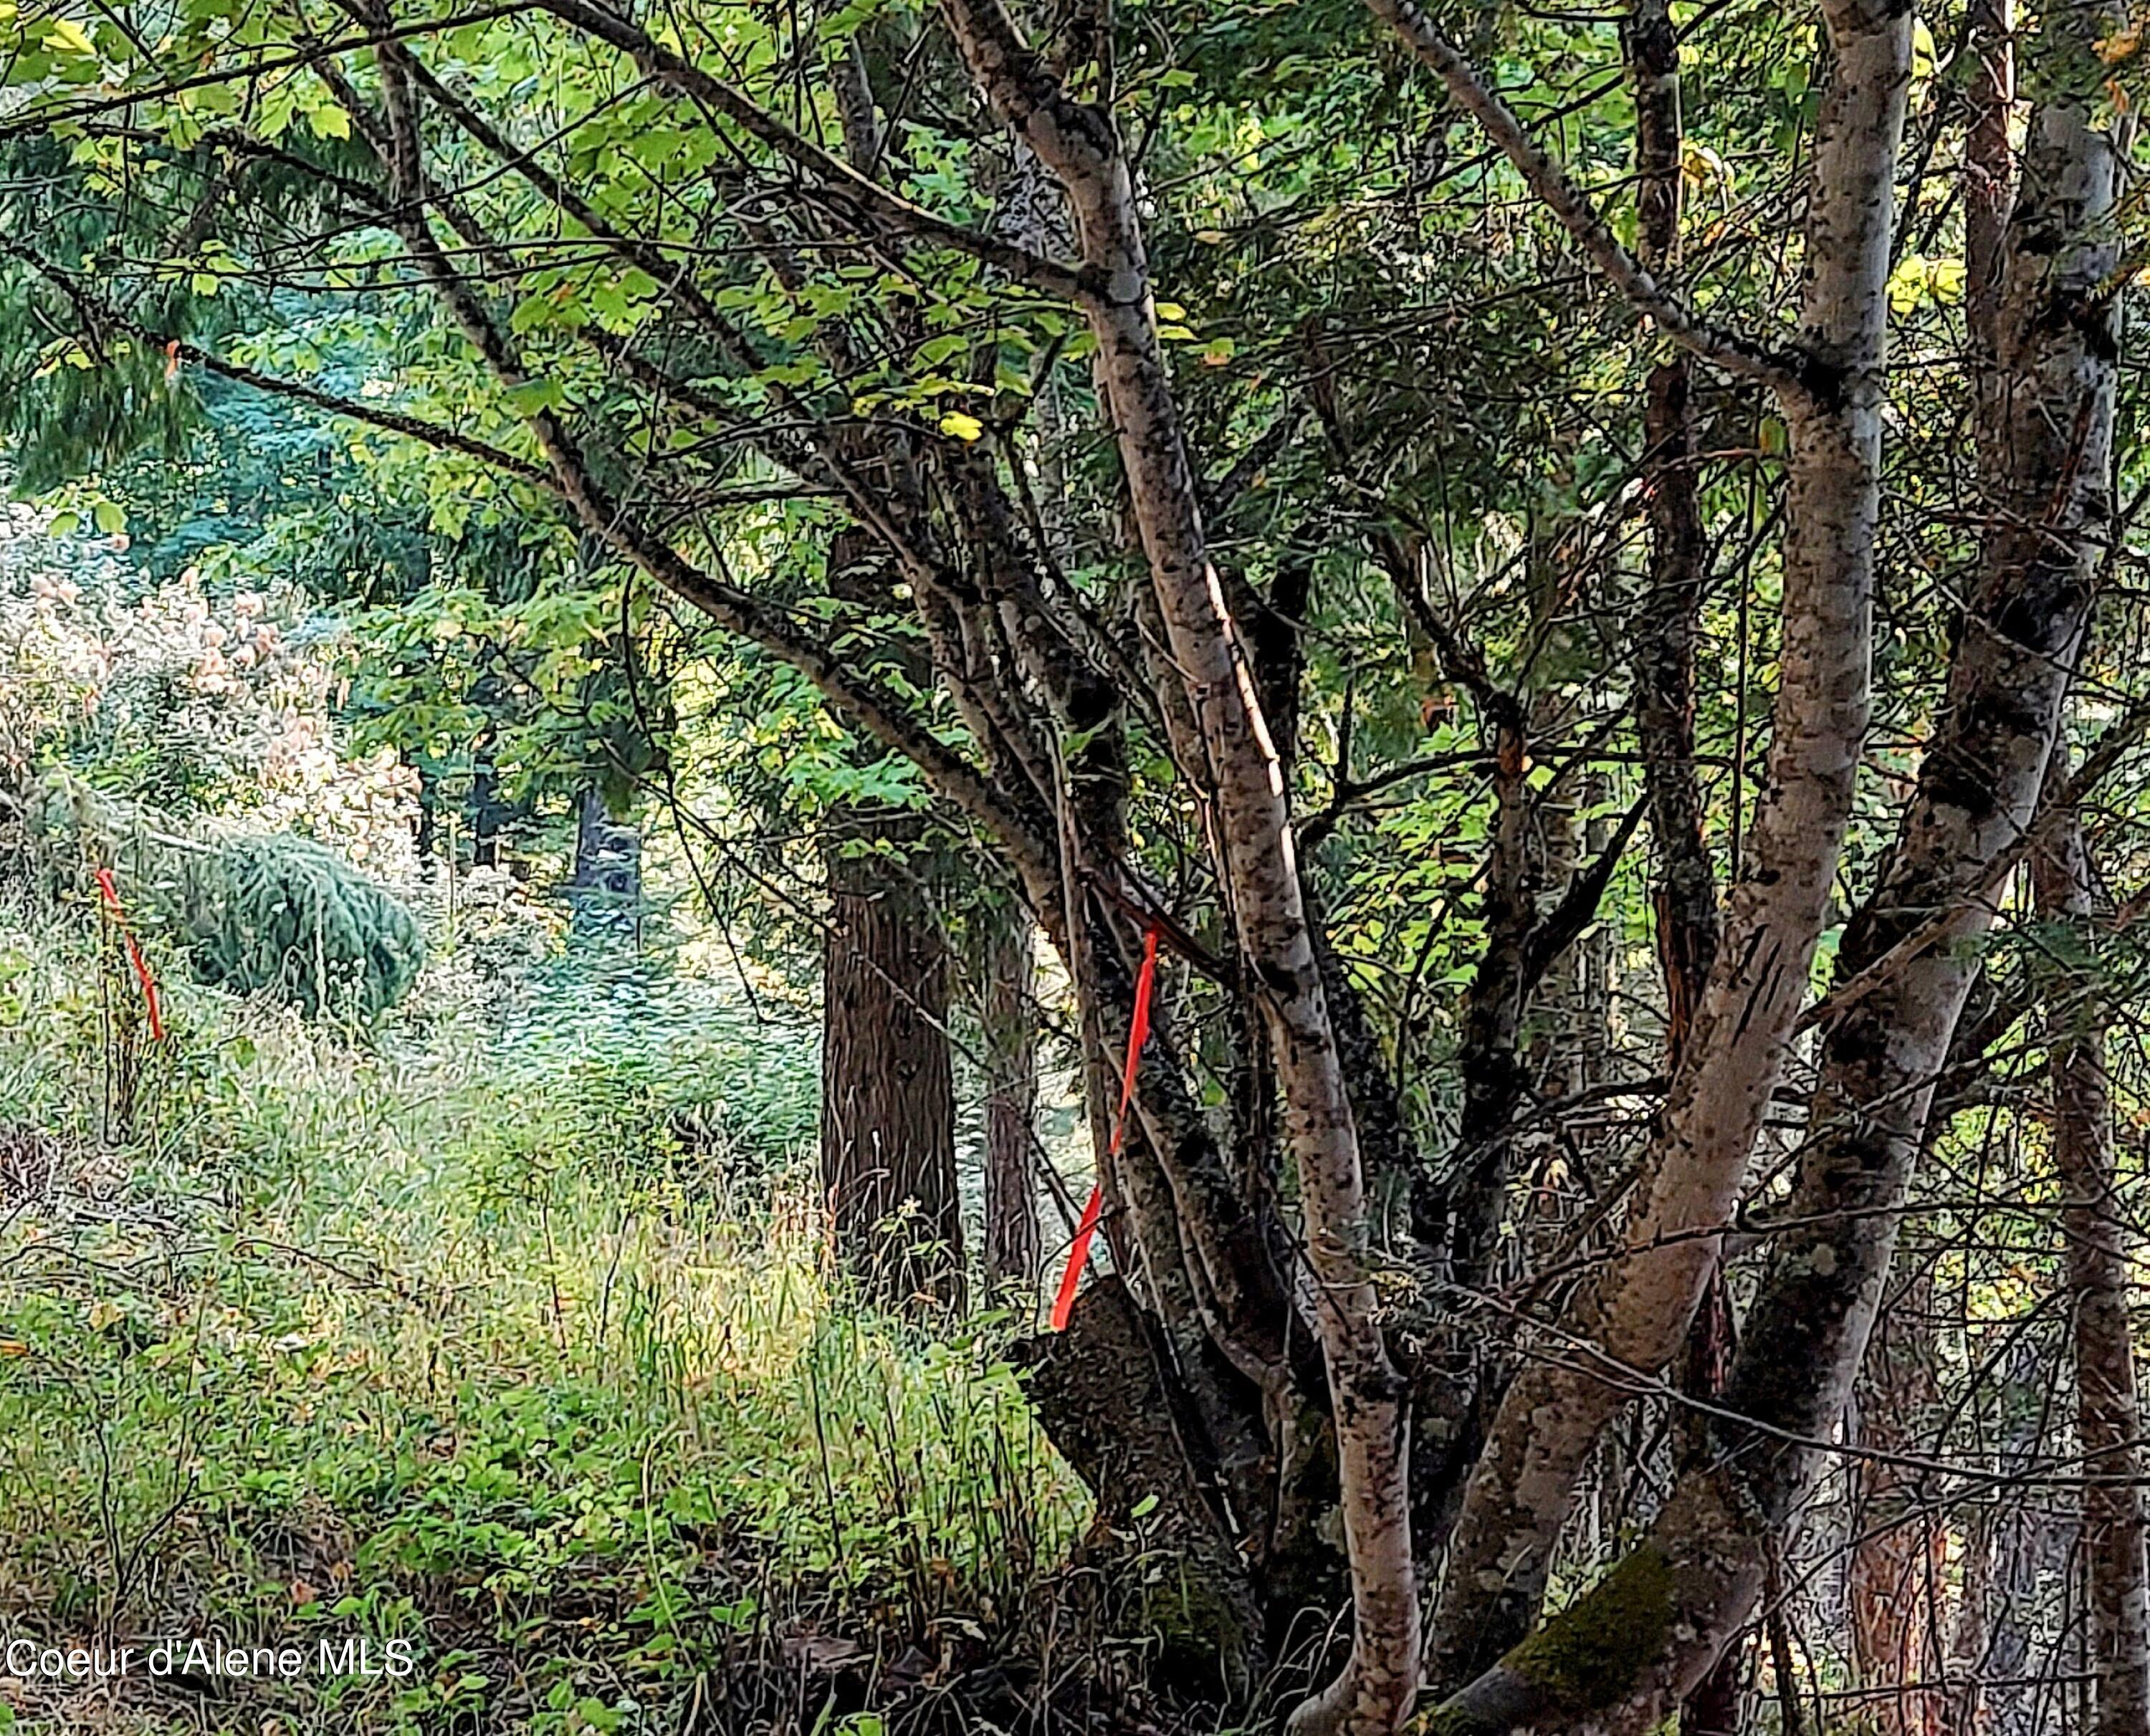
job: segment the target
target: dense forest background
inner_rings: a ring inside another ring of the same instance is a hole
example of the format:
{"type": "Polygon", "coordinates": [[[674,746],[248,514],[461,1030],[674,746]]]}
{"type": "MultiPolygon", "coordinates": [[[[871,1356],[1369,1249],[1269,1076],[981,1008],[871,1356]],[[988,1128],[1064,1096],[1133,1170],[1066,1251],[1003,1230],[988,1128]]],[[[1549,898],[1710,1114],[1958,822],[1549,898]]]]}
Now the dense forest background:
{"type": "Polygon", "coordinates": [[[0,14],[0,440],[14,495],[0,554],[0,1615],[43,1645],[168,1633],[362,1634],[416,1648],[407,1678],[0,1682],[0,1727],[171,1730],[1610,1732],[2142,1736],[2150,1727],[2150,1603],[2138,1392],[2149,844],[2141,597],[2139,25],[2118,5],[1648,0],[1580,8],[1143,0],[605,1],[43,0],[0,14]]]}

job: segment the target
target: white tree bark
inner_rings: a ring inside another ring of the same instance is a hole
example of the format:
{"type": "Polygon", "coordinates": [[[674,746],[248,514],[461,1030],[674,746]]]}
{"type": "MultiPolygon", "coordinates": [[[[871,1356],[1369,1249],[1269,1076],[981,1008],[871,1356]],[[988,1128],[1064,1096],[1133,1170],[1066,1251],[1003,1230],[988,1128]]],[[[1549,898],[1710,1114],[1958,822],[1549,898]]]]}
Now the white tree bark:
{"type": "MultiPolygon", "coordinates": [[[[1991,871],[2024,839],[2047,772],[2067,687],[2088,617],[2096,559],[2109,520],[2114,367],[2103,289],[2117,257],[2109,224],[2116,170],[2112,138],[2094,127],[2089,98],[2059,93],[2034,118],[2007,239],[1999,365],[1981,387],[1981,469],[1987,516],[1980,580],[1966,611],[1945,707],[1881,884],[1846,933],[1838,964],[1845,981],[1890,959],[1825,1025],[1822,1070],[1784,1234],[1743,1336],[1713,1461],[1683,1477],[1644,1544],[1595,1588],[1439,1709],[1428,1728],[1451,1733],[1555,1728],[1631,1735],[1649,1728],[1707,1669],[1754,1605],[1765,1567],[1806,1496],[1822,1442],[1839,1426],[1887,1274],[1898,1216],[1933,1090],[1976,967],[1970,945],[1989,922],[1991,871]],[[1961,919],[1936,927],[1933,913],[1955,909],[1961,919]]],[[[1835,14],[1840,75],[1855,83],[1875,68],[1835,14]]],[[[1904,22],[1867,15],[1865,47],[1883,54],[1876,38],[1904,22]]],[[[2085,29],[2088,14],[2049,18],[2048,32],[2085,29]]],[[[1823,150],[1848,146],[1825,113],[1823,150]]]]}
{"type": "Polygon", "coordinates": [[[1158,338],[1131,172],[1109,113],[1072,99],[1021,38],[998,0],[944,0],[942,11],[980,91],[1066,188],[1083,261],[1083,305],[1098,348],[1095,370],[1111,414],[1155,597],[1200,737],[1215,803],[1210,828],[1243,953],[1260,1000],[1284,1103],[1284,1139],[1295,1161],[1331,1396],[1355,1623],[1353,1655],[1343,1674],[1294,1719],[1299,1730],[1386,1735],[1407,1713],[1420,1678],[1418,1603],[1411,1550],[1404,1386],[1382,1342],[1369,1260],[1367,1212],[1356,1132],[1304,907],[1284,782],[1248,663],[1207,547],[1191,463],[1158,338]]]}
{"type": "MultiPolygon", "coordinates": [[[[1600,1351],[1532,1362],[1508,1390],[1466,1493],[1434,1619],[1429,1673],[1436,1685],[1457,1685],[1490,1665],[1527,1628],[1542,1599],[1552,1551],[1595,1440],[1630,1391],[1626,1371],[1661,1371],[1682,1346],[1794,1033],[1828,903],[1869,712],[1873,548],[1878,501],[1888,255],[1910,58],[1910,18],[1884,6],[1840,0],[1826,8],[1835,69],[1819,123],[1809,215],[1800,366],[1778,386],[1791,438],[1780,668],[1768,788],[1759,805],[1745,873],[1731,894],[1723,940],[1671,1089],[1622,1258],[1579,1300],[1562,1337],[1600,1351]]],[[[1465,81],[1439,53],[1427,57],[1454,88],[1465,81]]]]}

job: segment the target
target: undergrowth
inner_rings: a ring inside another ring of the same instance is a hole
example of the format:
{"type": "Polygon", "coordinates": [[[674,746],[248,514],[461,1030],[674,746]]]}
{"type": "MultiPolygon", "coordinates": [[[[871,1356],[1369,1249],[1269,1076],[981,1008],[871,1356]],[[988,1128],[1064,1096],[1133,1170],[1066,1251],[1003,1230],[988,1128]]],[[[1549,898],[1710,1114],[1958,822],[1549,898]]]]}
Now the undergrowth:
{"type": "Polygon", "coordinates": [[[987,1317],[942,1340],[847,1306],[825,1270],[798,1155],[813,1128],[811,1034],[794,1022],[764,1029],[739,998],[633,974],[550,984],[511,1031],[439,1003],[355,1044],[275,1011],[174,980],[165,984],[169,1039],[144,1049],[129,1128],[100,1126],[116,991],[88,934],[20,907],[0,913],[0,1626],[67,1644],[214,1633],[234,1645],[409,1641],[418,1661],[411,1674],[88,1684],[0,1680],[0,1718],[20,1728],[532,1733],[1013,1728],[1021,1705],[1050,1697],[1059,1604],[1042,1593],[1076,1542],[1087,1502],[1035,1430],[987,1317]],[[962,1715],[935,1699],[968,1677],[962,1715]]]}

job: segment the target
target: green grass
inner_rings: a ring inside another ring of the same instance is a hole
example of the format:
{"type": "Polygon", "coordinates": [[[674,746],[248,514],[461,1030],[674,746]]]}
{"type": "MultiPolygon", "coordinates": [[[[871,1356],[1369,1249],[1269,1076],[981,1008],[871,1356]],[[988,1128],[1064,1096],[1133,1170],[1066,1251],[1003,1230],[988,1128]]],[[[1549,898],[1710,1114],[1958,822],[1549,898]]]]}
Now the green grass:
{"type": "MultiPolygon", "coordinates": [[[[132,1137],[100,1144],[106,995],[89,943],[23,911],[0,912],[0,1153],[12,1138],[24,1175],[0,1192],[0,1631],[61,1638],[201,1633],[246,1645],[349,1633],[415,1641],[422,1665],[408,1678],[255,1684],[209,1702],[209,1728],[383,1731],[674,1729],[697,1701],[739,1692],[741,1661],[858,1655],[933,1657],[1021,1626],[1038,1579],[1062,1562],[1086,1514],[1079,1487],[1039,1438],[986,1321],[943,1342],[850,1306],[827,1274],[795,1149],[810,1128],[812,1053],[796,1027],[760,1033],[738,1004],[679,989],[570,986],[503,1042],[441,999],[360,1049],[209,990],[166,984],[172,1041],[147,1052],[132,1137]]],[[[162,1725],[156,1693],[93,1708],[39,1687],[12,1691],[20,1717],[55,1728],[162,1725]]]]}

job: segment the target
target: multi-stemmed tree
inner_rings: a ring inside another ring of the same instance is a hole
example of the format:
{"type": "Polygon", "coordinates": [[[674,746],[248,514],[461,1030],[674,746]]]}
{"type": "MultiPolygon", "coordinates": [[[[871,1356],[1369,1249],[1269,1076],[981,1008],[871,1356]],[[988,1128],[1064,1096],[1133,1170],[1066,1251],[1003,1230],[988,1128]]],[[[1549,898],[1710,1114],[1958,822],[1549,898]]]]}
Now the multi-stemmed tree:
{"type": "MultiPolygon", "coordinates": [[[[1548,98],[1491,24],[1466,47],[1406,0],[1279,8],[1069,5],[1020,22],[999,2],[634,13],[582,0],[425,13],[384,0],[255,8],[195,0],[169,18],[135,8],[20,16],[6,131],[43,177],[12,190],[0,241],[44,339],[33,365],[80,400],[159,405],[213,375],[430,450],[434,486],[561,517],[593,550],[812,687],[870,759],[891,755],[997,858],[1070,980],[1114,1275],[1087,1290],[1065,1341],[1032,1349],[1045,1420],[1112,1515],[1152,1496],[1206,1582],[1195,1615],[1236,1676],[1310,1603],[1350,1600],[1350,1654],[1294,1716],[1301,1732],[1391,1732],[1431,1682],[1434,1730],[1645,1729],[1701,1696],[1781,1567],[1863,1358],[1920,1152],[2011,876],[2043,849],[2067,922],[2085,903],[2067,818],[2134,746],[2129,707],[2072,770],[2056,755],[2112,538],[2118,219],[2114,73],[2134,48],[2089,9],[2037,20],[2015,137],[1990,13],[1975,10],[1945,86],[1908,9],[1824,0],[1815,18],[1690,17],[1637,0],[1618,55],[1556,23],[1517,34],[1582,88],[1548,98]],[[1547,1591],[1610,1423],[1631,1404],[1674,1396],[1694,1422],[1640,1540],[1550,1620],[1547,1591]],[[1648,825],[1661,1014],[1616,1075],[1603,952],[1585,954],[1648,825]],[[1603,1141],[1564,1236],[1542,1123],[1622,1098],[1655,1102],[1639,1139],[1603,1141]],[[1140,956],[1154,936],[1167,964],[1125,1140],[1109,1140],[1140,956]],[[308,373],[310,320],[371,323],[382,361],[361,390],[328,390],[308,373]],[[1922,640],[1940,604],[1890,584],[1890,538],[1951,571],[1946,646],[1922,640]],[[1971,430],[1967,458],[1890,437],[1907,405],[1971,430]],[[1728,1291],[1723,1270],[1761,1208],[1766,1255],[1728,1291]],[[1870,772],[1876,711],[1916,748],[1870,772]],[[1891,491],[1940,528],[1893,519],[1891,491]]],[[[908,899],[914,822],[865,803],[830,838],[838,935],[931,1026],[946,964],[908,899]]],[[[2092,993],[2055,1004],[2056,1160],[2075,1190],[2107,1187],[2092,993]]],[[[2123,1454],[2109,1235],[2079,1259],[2086,1454],[2123,1454]]],[[[946,1075],[886,1016],[867,1090],[919,1094],[857,1127],[945,1125],[946,1075]]],[[[2137,1703],[2140,1591],[2100,1578],[2102,1705],[2137,1703]]],[[[2112,1573],[2140,1528],[2118,1506],[2097,1520],[2112,1573]]]]}

